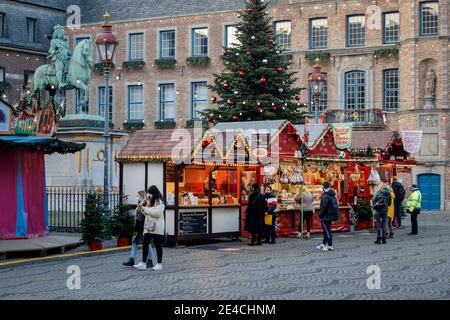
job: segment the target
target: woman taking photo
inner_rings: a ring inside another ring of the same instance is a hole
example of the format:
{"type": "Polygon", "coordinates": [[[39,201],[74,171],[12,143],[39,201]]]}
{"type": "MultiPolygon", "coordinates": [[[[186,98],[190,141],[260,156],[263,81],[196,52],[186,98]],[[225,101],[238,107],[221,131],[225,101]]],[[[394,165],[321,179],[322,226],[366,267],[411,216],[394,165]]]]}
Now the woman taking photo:
{"type": "Polygon", "coordinates": [[[133,267],[144,270],[147,269],[147,260],[149,244],[153,239],[157,254],[157,264],[151,269],[157,271],[162,270],[162,259],[163,253],[162,246],[162,242],[165,230],[164,213],[165,208],[163,196],[156,186],[152,185],[147,191],[147,194],[150,200],[146,206],[142,206],[142,212],[145,216],[144,229],[143,254],[143,261],[133,267]]]}

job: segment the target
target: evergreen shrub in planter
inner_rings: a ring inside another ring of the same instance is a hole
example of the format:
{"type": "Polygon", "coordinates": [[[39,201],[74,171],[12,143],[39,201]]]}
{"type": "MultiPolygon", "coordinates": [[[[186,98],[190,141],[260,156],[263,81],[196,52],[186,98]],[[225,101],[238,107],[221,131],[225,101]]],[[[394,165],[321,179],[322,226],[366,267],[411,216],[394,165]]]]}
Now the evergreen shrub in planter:
{"type": "Polygon", "coordinates": [[[101,250],[103,247],[102,243],[102,239],[106,237],[108,233],[107,223],[103,214],[102,209],[100,205],[102,201],[101,196],[97,192],[93,191],[86,194],[86,202],[84,214],[83,218],[80,224],[81,226],[82,240],[89,246],[92,251],[101,250]]]}
{"type": "Polygon", "coordinates": [[[189,65],[196,66],[205,66],[209,64],[211,60],[210,57],[206,56],[196,56],[194,57],[188,57],[187,60],[186,60],[189,65]]]}
{"type": "Polygon", "coordinates": [[[173,69],[175,68],[177,63],[176,59],[172,58],[160,58],[162,59],[156,59],[155,61],[155,65],[160,69],[164,69],[162,70],[169,69],[173,69]]]}
{"type": "Polygon", "coordinates": [[[117,247],[127,246],[130,244],[134,231],[135,218],[131,210],[130,205],[122,203],[116,206],[109,222],[109,226],[111,235],[117,237],[117,247]]]}
{"type": "Polygon", "coordinates": [[[135,70],[142,70],[145,65],[145,61],[144,61],[138,60],[140,61],[124,61],[122,65],[122,66],[124,69],[135,70]]]}
{"type": "Polygon", "coordinates": [[[155,124],[155,128],[158,129],[174,129],[176,126],[176,122],[172,120],[168,121],[156,121],[155,124]]]}

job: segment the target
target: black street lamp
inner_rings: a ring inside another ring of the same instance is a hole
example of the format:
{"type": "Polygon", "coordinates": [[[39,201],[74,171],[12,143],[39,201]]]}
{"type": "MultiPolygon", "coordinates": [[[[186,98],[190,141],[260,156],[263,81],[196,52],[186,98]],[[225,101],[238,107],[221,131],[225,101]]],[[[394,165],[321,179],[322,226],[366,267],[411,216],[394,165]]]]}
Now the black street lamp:
{"type": "Polygon", "coordinates": [[[105,121],[104,130],[104,182],[103,205],[103,209],[106,216],[110,216],[109,199],[109,143],[110,139],[109,126],[109,111],[110,107],[109,102],[109,77],[116,47],[118,43],[116,36],[112,33],[112,26],[109,22],[110,16],[107,11],[103,17],[102,32],[97,37],[95,41],[98,49],[99,56],[104,66],[105,93],[104,116],[105,121]]]}
{"type": "Polygon", "coordinates": [[[318,106],[320,97],[323,91],[326,80],[326,75],[321,72],[320,58],[316,58],[315,60],[315,64],[313,67],[313,72],[310,76],[309,78],[309,82],[314,102],[314,112],[315,122],[317,125],[318,121],[318,106]]]}

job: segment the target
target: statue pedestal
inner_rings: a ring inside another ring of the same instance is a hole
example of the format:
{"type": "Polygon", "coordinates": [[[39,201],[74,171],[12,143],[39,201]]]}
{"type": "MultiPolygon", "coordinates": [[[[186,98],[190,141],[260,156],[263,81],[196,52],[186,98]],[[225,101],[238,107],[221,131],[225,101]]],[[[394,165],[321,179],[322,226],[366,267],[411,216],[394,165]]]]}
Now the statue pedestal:
{"type": "Polygon", "coordinates": [[[424,99],[425,103],[424,105],[424,109],[435,109],[434,98],[435,97],[425,97],[424,99]]]}

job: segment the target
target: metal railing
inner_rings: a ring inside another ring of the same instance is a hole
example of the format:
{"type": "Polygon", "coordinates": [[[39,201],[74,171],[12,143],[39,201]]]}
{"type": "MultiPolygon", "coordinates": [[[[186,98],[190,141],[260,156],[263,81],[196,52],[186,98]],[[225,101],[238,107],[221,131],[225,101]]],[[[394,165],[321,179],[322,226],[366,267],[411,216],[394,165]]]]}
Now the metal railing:
{"type": "Polygon", "coordinates": [[[325,119],[325,123],[353,123],[356,125],[364,125],[385,126],[385,115],[383,110],[379,109],[357,110],[348,109],[346,110],[327,110],[325,113],[326,118],[325,119]]]}
{"type": "MultiPolygon", "coordinates": [[[[86,195],[91,191],[96,190],[92,188],[64,187],[46,187],[47,198],[48,218],[48,222],[50,230],[60,232],[80,232],[80,223],[83,218],[83,213],[85,209],[86,199],[86,195]]],[[[118,190],[112,189],[109,194],[110,206],[112,212],[114,207],[118,205],[120,199],[118,190]]]]}

